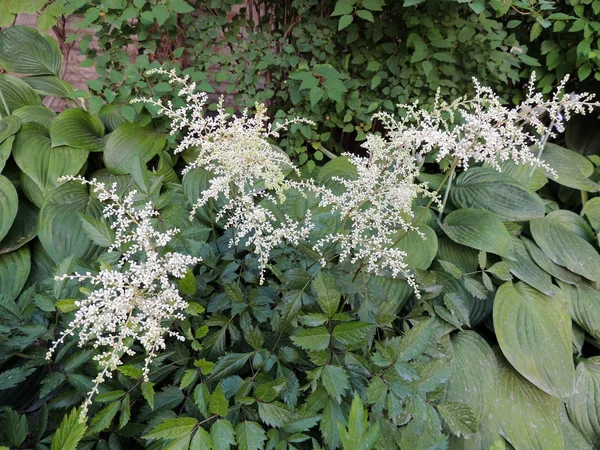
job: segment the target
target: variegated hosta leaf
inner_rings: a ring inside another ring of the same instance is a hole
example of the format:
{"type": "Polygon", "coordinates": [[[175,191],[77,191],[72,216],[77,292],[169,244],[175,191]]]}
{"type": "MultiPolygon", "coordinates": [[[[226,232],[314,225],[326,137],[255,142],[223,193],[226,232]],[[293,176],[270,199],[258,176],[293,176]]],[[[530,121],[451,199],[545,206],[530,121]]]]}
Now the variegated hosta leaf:
{"type": "Polygon", "coordinates": [[[572,358],[571,329],[571,320],[568,314],[557,300],[544,294],[521,282],[516,284],[506,283],[498,289],[494,302],[493,320],[497,338],[503,354],[518,372],[546,393],[564,400],[568,399],[573,391],[575,373],[572,358]]]}

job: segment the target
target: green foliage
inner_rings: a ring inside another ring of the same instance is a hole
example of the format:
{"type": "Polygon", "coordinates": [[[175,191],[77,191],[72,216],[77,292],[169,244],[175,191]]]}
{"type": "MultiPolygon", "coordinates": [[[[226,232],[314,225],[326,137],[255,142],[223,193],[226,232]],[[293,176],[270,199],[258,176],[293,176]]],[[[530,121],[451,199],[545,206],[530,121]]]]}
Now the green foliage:
{"type": "MultiPolygon", "coordinates": [[[[420,200],[414,206],[416,231],[398,242],[422,290],[419,298],[405,280],[367,274],[359,263],[339,262],[336,248],[326,249],[326,265],[308,244],[276,249],[261,285],[258,260],[241,245],[227,246],[230,236],[214,218],[218,200],[190,218],[189,211],[212,176],[199,170],[181,173],[186,157],[173,157],[165,150],[172,142],[140,107],[125,104],[134,91],[129,83],[140,84],[136,94],[148,89],[135,70],[120,87],[123,91],[101,108],[72,107],[57,115],[41,104],[40,87],[3,74],[0,85],[5,100],[0,127],[0,400],[0,444],[18,448],[128,448],[259,449],[568,448],[572,441],[591,448],[600,442],[597,415],[600,274],[598,189],[600,158],[591,138],[585,143],[570,137],[570,149],[551,144],[542,155],[555,174],[504,165],[502,175],[478,165],[449,177],[449,200],[437,219],[420,200]],[[93,286],[68,280],[54,281],[54,274],[83,273],[114,265],[119,256],[107,250],[114,236],[110,224],[100,216],[99,201],[86,187],[57,177],[77,174],[111,183],[122,195],[136,189],[135,202],[152,202],[159,224],[182,228],[169,249],[202,257],[204,262],[180,279],[179,290],[189,303],[185,316],[170,323],[185,339],[170,338],[150,367],[149,379],[143,378],[143,358],[129,355],[94,399],[87,422],[80,422],[77,409],[97,375],[96,349],[79,349],[77,337],[68,337],[50,362],[44,359],[50,343],[66,327],[77,304],[93,286]],[[111,106],[124,104],[117,114],[111,106]]],[[[274,73],[282,55],[261,65],[275,79],[289,82],[291,89],[278,91],[282,102],[297,95],[294,113],[331,114],[316,130],[300,127],[286,139],[293,149],[331,143],[333,131],[358,121],[381,89],[389,88],[388,102],[409,94],[390,93],[402,83],[426,97],[421,69],[443,78],[466,57],[466,47],[442,47],[459,21],[456,14],[440,21],[444,34],[418,32],[440,10],[418,0],[389,5],[377,0],[338,1],[317,19],[315,15],[290,27],[298,52],[280,39],[290,77],[274,73]],[[410,55],[396,49],[379,62],[387,37],[379,21],[391,11],[401,11],[409,26],[410,55]],[[374,42],[368,52],[352,47],[347,62],[326,62],[352,31],[357,37],[352,46],[374,42]],[[314,42],[332,26],[344,33],[332,33],[318,46],[314,42]],[[365,102],[352,97],[357,92],[367,93],[365,102]],[[310,64],[297,56],[311,53],[310,64]]],[[[121,27],[145,26],[144,46],[154,41],[163,26],[178,34],[179,22],[196,20],[185,1],[163,3],[115,1],[86,7],[85,21],[101,28],[121,19],[121,27]],[[135,13],[139,24],[127,23],[122,15],[135,13]]],[[[464,44],[478,41],[471,32],[484,24],[499,34],[502,23],[486,14],[491,7],[503,14],[499,1],[439,5],[469,12],[455,40],[464,44]]],[[[265,58],[267,47],[257,51],[262,41],[237,40],[241,18],[222,22],[230,4],[212,1],[215,13],[202,31],[210,40],[212,27],[225,27],[224,39],[258,59],[265,58]]],[[[337,177],[356,176],[343,157],[301,172],[299,178],[334,187],[337,177]]],[[[284,213],[302,216],[310,208],[318,219],[316,233],[341,228],[315,201],[289,193],[284,213]]],[[[201,55],[216,64],[239,61],[236,52],[226,58],[201,46],[184,52],[203,71],[201,55]]],[[[247,71],[207,73],[206,80],[234,83],[247,76],[257,84],[253,67],[247,71]]],[[[36,78],[50,75],[39,71],[55,58],[44,53],[24,69],[36,78]]],[[[439,182],[447,165],[425,162],[422,176],[439,182]]],[[[234,96],[264,99],[247,80],[234,96]]],[[[450,84],[431,78],[449,93],[461,89],[463,73],[450,84]]],[[[103,62],[127,70],[130,63],[118,58],[103,62]]],[[[530,33],[534,42],[547,32],[542,24],[530,33]]],[[[548,16],[544,6],[530,13],[540,20],[548,16]]],[[[0,59],[6,68],[28,61],[0,59]]],[[[45,36],[22,31],[31,38],[46,42],[45,36]]],[[[515,51],[515,63],[529,61],[515,51]]],[[[546,20],[567,21],[556,15],[546,20]]]]}

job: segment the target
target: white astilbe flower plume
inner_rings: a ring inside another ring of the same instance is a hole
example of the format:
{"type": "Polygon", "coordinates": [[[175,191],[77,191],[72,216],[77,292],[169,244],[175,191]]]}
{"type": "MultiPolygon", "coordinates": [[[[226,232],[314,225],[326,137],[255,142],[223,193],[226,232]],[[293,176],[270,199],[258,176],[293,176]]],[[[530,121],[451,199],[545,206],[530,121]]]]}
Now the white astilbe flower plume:
{"type": "Polygon", "coordinates": [[[171,84],[181,86],[178,95],[185,101],[183,106],[176,109],[170,101],[165,104],[161,100],[137,99],[133,102],[144,102],[158,107],[161,113],[171,119],[171,135],[182,131],[184,135],[175,151],[177,153],[190,149],[196,152],[196,159],[186,167],[185,172],[198,168],[211,172],[210,187],[199,194],[199,198],[193,208],[192,213],[208,203],[210,199],[225,198],[226,203],[217,213],[216,220],[226,219],[226,227],[233,229],[234,233],[230,245],[237,245],[242,238],[248,238],[247,245],[253,249],[259,258],[262,284],[264,269],[272,250],[286,240],[294,244],[307,237],[312,227],[310,220],[300,223],[286,216],[283,221],[277,221],[273,212],[258,203],[265,198],[277,205],[285,200],[285,191],[293,185],[285,179],[288,172],[297,171],[286,154],[268,141],[279,137],[279,133],[293,123],[313,123],[307,120],[294,119],[275,126],[269,123],[264,105],[257,103],[255,115],[251,117],[245,109],[238,118],[226,113],[222,97],[214,117],[207,116],[205,111],[208,98],[205,93],[196,92],[196,83],[188,83],[188,77],[179,77],[174,70],[153,69],[147,75],[158,74],[167,76],[171,84]]]}
{"type": "Polygon", "coordinates": [[[132,192],[122,199],[117,195],[116,184],[110,190],[96,180],[88,181],[80,177],[68,177],[61,180],[73,180],[93,186],[99,200],[104,204],[103,216],[111,221],[111,226],[115,233],[115,241],[109,249],[124,251],[116,269],[104,267],[96,274],[91,273],[56,276],[57,280],[74,280],[90,283],[93,287],[86,299],[76,301],[77,310],[73,320],[48,351],[47,358],[51,358],[54,351],[67,337],[77,335],[80,348],[89,342],[101,351],[94,358],[102,367],[94,381],[95,385],[84,404],[81,417],[85,417],[93,395],[97,393],[99,385],[112,376],[112,372],[122,363],[123,354],[134,355],[134,351],[130,348],[131,342],[137,341],[145,348],[146,362],[143,370],[144,378],[148,380],[149,364],[159,351],[165,348],[165,336],[169,335],[182,339],[179,334],[169,329],[169,320],[185,318],[181,312],[188,304],[180,295],[177,286],[170,281],[171,277],[182,278],[189,267],[199,262],[199,258],[172,252],[162,253],[158,251],[166,246],[178,230],[157,231],[154,224],[157,213],[149,202],[142,208],[136,208],[133,203],[136,192],[132,192]]]}
{"type": "Polygon", "coordinates": [[[398,120],[384,111],[373,116],[382,122],[387,131],[387,138],[394,145],[422,155],[435,152],[437,161],[448,156],[461,164],[466,170],[470,162],[487,163],[499,171],[501,162],[511,160],[518,164],[542,167],[546,170],[552,172],[529,148],[542,149],[547,140],[564,131],[563,123],[573,114],[584,114],[590,112],[599,104],[592,102],[594,95],[589,93],[575,94],[565,94],[564,89],[568,76],[563,79],[551,99],[546,100],[541,93],[534,91],[535,75],[531,76],[527,97],[520,105],[514,107],[504,106],[492,89],[481,86],[474,78],[475,94],[472,98],[464,97],[450,103],[443,102],[438,95],[431,111],[419,107],[418,103],[397,106],[405,114],[398,120]]]}
{"type": "Polygon", "coordinates": [[[399,233],[414,230],[420,234],[417,228],[412,225],[413,217],[412,209],[413,201],[420,195],[435,198],[435,194],[428,191],[427,185],[415,181],[420,169],[413,155],[406,149],[396,147],[382,137],[370,134],[363,146],[369,153],[369,158],[346,154],[356,168],[357,176],[351,179],[336,177],[332,178],[344,187],[343,192],[335,193],[329,189],[319,188],[321,197],[320,206],[329,207],[338,212],[343,225],[339,232],[331,233],[319,240],[316,246],[318,250],[322,250],[326,243],[337,242],[341,249],[340,256],[342,260],[349,259],[352,263],[361,262],[367,272],[382,274],[387,270],[394,277],[403,276],[414,288],[418,296],[418,291],[405,262],[406,252],[393,247],[399,233]]]}

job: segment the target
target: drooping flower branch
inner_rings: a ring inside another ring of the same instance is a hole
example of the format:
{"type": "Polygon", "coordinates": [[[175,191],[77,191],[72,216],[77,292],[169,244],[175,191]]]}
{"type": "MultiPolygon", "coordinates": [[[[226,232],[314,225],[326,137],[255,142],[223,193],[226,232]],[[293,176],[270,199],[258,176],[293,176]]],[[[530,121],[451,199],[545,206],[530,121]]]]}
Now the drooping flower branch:
{"type": "Polygon", "coordinates": [[[150,202],[141,208],[134,206],[135,190],[122,199],[117,194],[116,184],[109,189],[94,180],[88,181],[80,177],[68,177],[60,181],[73,181],[91,185],[103,205],[103,216],[110,221],[115,234],[114,242],[109,249],[123,252],[116,268],[105,267],[95,274],[91,273],[57,276],[56,280],[74,280],[90,284],[92,288],[87,298],[75,302],[78,308],[70,325],[53,344],[46,357],[50,359],[56,348],[69,336],[76,336],[80,347],[91,341],[92,347],[102,349],[94,358],[100,364],[101,370],[94,381],[94,386],[83,406],[82,417],[84,416],[94,394],[98,392],[98,386],[122,364],[122,356],[136,354],[131,348],[131,342],[139,342],[146,351],[146,359],[143,373],[146,380],[149,372],[149,364],[159,351],[166,347],[165,336],[169,335],[184,339],[169,328],[169,322],[175,319],[185,319],[182,313],[187,304],[170,278],[182,278],[189,267],[198,263],[201,259],[178,253],[162,251],[178,230],[157,231],[154,218],[157,214],[150,202]]]}

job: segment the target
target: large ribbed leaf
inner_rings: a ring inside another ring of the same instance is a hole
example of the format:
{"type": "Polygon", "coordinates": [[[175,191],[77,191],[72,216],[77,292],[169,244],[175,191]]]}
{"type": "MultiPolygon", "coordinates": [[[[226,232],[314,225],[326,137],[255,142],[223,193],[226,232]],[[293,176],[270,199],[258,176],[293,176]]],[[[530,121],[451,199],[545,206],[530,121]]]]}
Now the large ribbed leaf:
{"type": "Polygon", "coordinates": [[[12,226],[7,234],[0,242],[0,254],[11,252],[21,247],[33,239],[37,234],[37,227],[38,223],[39,209],[37,208],[24,198],[20,198],[17,214],[12,226]]]}
{"type": "Polygon", "coordinates": [[[50,135],[52,143],[52,147],[67,146],[94,152],[100,152],[104,150],[104,126],[100,120],[88,112],[78,108],[70,108],[60,113],[52,123],[50,127],[50,135]]]}
{"type": "Polygon", "coordinates": [[[565,400],[572,394],[575,371],[572,359],[571,328],[571,319],[558,300],[543,294],[522,282],[516,284],[506,283],[499,288],[494,299],[493,321],[497,339],[504,355],[517,371],[540,389],[553,396],[565,400]]]}
{"type": "Polygon", "coordinates": [[[435,231],[426,225],[418,225],[418,232],[415,230],[410,231],[396,244],[394,248],[404,251],[407,255],[404,261],[410,270],[418,269],[423,270],[429,268],[438,251],[438,240],[435,231]]]}
{"type": "Polygon", "coordinates": [[[0,294],[6,295],[10,301],[16,299],[26,282],[31,268],[31,258],[30,251],[28,246],[24,246],[17,250],[4,254],[0,254],[0,294]]]}
{"type": "Polygon", "coordinates": [[[524,243],[518,238],[513,238],[514,256],[514,260],[506,260],[510,268],[510,272],[516,277],[545,294],[550,295],[554,294],[551,275],[539,267],[533,260],[525,247],[524,243]]]}
{"type": "Polygon", "coordinates": [[[112,132],[106,139],[106,149],[104,153],[104,157],[107,168],[112,172],[116,174],[126,174],[131,172],[131,166],[134,159],[139,157],[144,164],[154,157],[166,145],[166,135],[155,132],[151,127],[142,127],[136,124],[124,123],[112,132]]]}
{"type": "Polygon", "coordinates": [[[563,440],[559,417],[560,400],[548,395],[537,388],[516,372],[501,355],[497,355],[499,371],[499,384],[496,407],[491,419],[498,424],[502,436],[510,442],[516,450],[563,450],[563,440]]]}
{"type": "Polygon", "coordinates": [[[456,402],[468,404],[478,421],[483,420],[493,409],[496,398],[496,393],[498,385],[498,380],[496,358],[492,350],[483,338],[473,331],[463,331],[453,335],[450,340],[452,350],[451,375],[446,385],[446,402],[456,402]]]}
{"type": "Polygon", "coordinates": [[[573,320],[592,336],[600,341],[600,291],[591,285],[584,283],[573,285],[559,282],[560,287],[566,302],[566,307],[573,320]]]}
{"type": "Polygon", "coordinates": [[[545,147],[541,158],[548,166],[554,170],[554,174],[546,171],[547,176],[562,185],[576,189],[591,192],[600,190],[600,185],[589,179],[594,170],[594,166],[589,159],[575,152],[555,144],[548,143],[545,147]]]}
{"type": "Polygon", "coordinates": [[[465,273],[475,272],[478,268],[478,251],[474,249],[456,243],[450,239],[444,236],[441,236],[438,241],[438,259],[450,262],[460,268],[465,273]]]}
{"type": "Polygon", "coordinates": [[[21,189],[28,200],[33,203],[36,207],[41,208],[44,198],[44,194],[40,188],[35,181],[28,176],[23,172],[21,172],[20,180],[21,184],[21,189]]]}
{"type": "Polygon", "coordinates": [[[49,256],[57,263],[69,256],[73,256],[86,260],[98,253],[98,248],[85,233],[79,215],[84,214],[99,216],[101,209],[99,202],[89,196],[87,187],[77,182],[69,182],[48,192],[40,212],[38,233],[41,242],[49,256]]]}
{"type": "Polygon", "coordinates": [[[596,448],[600,448],[600,357],[592,357],[592,358],[581,360],[577,367],[575,391],[567,403],[567,407],[570,419],[576,427],[596,448]]]}
{"type": "MultiPolygon", "coordinates": [[[[12,75],[0,74],[0,91],[3,96],[7,106],[11,112],[28,105],[41,105],[41,101],[39,95],[26,83],[20,79],[12,75]]],[[[6,110],[4,102],[0,101],[0,111],[2,115],[9,114],[6,110]]]]}
{"type": "Polygon", "coordinates": [[[20,169],[36,183],[43,192],[59,185],[58,179],[63,176],[70,175],[76,175],[87,160],[88,152],[83,150],[64,146],[52,148],[49,132],[45,127],[36,123],[25,123],[17,134],[13,147],[13,156],[20,169]]]}
{"type": "Polygon", "coordinates": [[[12,148],[14,142],[15,136],[13,135],[4,140],[0,145],[0,173],[2,173],[6,163],[11,154],[12,148]]]}
{"type": "Polygon", "coordinates": [[[553,213],[544,218],[532,220],[530,224],[531,233],[536,243],[548,257],[551,260],[556,264],[564,266],[568,269],[591,280],[600,281],[600,255],[597,250],[577,233],[559,217],[554,217],[553,213]]]}
{"type": "Polygon", "coordinates": [[[564,449],[573,450],[594,450],[592,446],[572,422],[567,414],[566,405],[561,405],[559,411],[559,416],[563,437],[563,445],[564,449]]]}
{"type": "Polygon", "coordinates": [[[565,135],[566,145],[569,149],[585,156],[600,154],[600,133],[599,122],[597,116],[593,114],[587,115],[576,115],[570,118],[566,126],[565,135]]]}
{"type": "Polygon", "coordinates": [[[62,98],[69,98],[71,94],[74,90],[72,85],[61,78],[54,75],[42,75],[44,76],[27,77],[22,79],[28,84],[39,94],[45,96],[52,96],[62,98]]]}
{"type": "MultiPolygon", "coordinates": [[[[531,175],[531,166],[522,164],[517,164],[511,160],[507,160],[500,163],[501,173],[517,181],[521,186],[525,186],[530,190],[535,192],[542,188],[546,184],[548,183],[548,179],[544,174],[544,170],[538,167],[534,171],[531,175]]],[[[484,163],[483,167],[492,168],[488,163],[484,163]]]]}
{"type": "Polygon", "coordinates": [[[588,219],[591,225],[597,232],[600,231],[600,197],[595,197],[586,202],[580,214],[588,219]]]}
{"type": "Polygon", "coordinates": [[[4,141],[4,140],[18,132],[21,127],[21,121],[18,117],[12,116],[8,116],[0,119],[0,142],[4,141]]]}
{"type": "Polygon", "coordinates": [[[9,231],[17,214],[19,202],[17,192],[10,180],[0,174],[0,241],[4,238],[9,231]]]}
{"type": "Polygon", "coordinates": [[[495,170],[481,167],[476,167],[462,173],[457,179],[455,184],[450,191],[450,196],[454,204],[461,208],[472,208],[488,210],[496,214],[500,219],[510,221],[524,221],[544,216],[544,204],[539,196],[524,187],[511,178],[495,170]]]}
{"type": "Polygon", "coordinates": [[[14,111],[13,110],[13,115],[19,118],[22,123],[27,123],[32,122],[40,124],[49,129],[53,120],[56,118],[56,113],[44,106],[39,105],[35,106],[29,105],[31,106],[24,106],[14,111]]]}
{"type": "Polygon", "coordinates": [[[572,284],[576,284],[581,282],[582,278],[578,275],[555,263],[531,240],[521,235],[521,239],[534,262],[541,268],[548,273],[559,280],[572,284]]]}
{"type": "Polygon", "coordinates": [[[453,212],[448,215],[442,227],[443,231],[454,241],[458,243],[469,247],[503,256],[508,258],[512,258],[512,239],[501,220],[493,213],[487,211],[470,208],[465,208],[453,212]]]}
{"type": "Polygon", "coordinates": [[[324,185],[337,193],[343,192],[346,189],[337,181],[333,180],[333,178],[338,177],[344,179],[353,180],[357,178],[357,171],[356,167],[347,156],[341,156],[326,163],[321,169],[317,177],[317,184],[324,185]]]}
{"type": "Polygon", "coordinates": [[[0,35],[0,66],[10,72],[27,75],[55,75],[59,76],[62,63],[62,55],[56,41],[48,35],[42,34],[32,28],[21,26],[15,26],[4,30],[0,35]]]}

